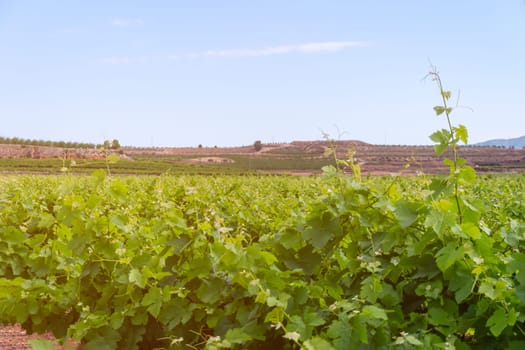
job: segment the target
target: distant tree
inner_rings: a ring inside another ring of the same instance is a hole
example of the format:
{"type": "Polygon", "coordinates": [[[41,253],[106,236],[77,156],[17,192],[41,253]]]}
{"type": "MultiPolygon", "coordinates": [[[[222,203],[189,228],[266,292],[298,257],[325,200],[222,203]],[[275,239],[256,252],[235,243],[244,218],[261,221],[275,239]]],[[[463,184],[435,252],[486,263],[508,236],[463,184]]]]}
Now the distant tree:
{"type": "Polygon", "coordinates": [[[199,143],[198,148],[203,148],[202,144],[200,144],[199,143]]]}
{"type": "Polygon", "coordinates": [[[116,139],[115,138],[112,142],[111,147],[113,149],[120,149],[121,147],[119,141],[116,139]]]}
{"type": "Polygon", "coordinates": [[[254,148],[256,152],[257,150],[257,152],[261,150],[262,148],[262,142],[259,140],[258,140],[254,142],[254,148]]]}

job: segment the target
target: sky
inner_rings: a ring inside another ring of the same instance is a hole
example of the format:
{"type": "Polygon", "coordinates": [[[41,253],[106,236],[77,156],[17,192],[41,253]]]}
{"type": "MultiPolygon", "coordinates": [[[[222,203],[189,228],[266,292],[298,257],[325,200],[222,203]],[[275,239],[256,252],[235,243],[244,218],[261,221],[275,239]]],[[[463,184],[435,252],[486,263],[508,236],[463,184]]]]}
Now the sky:
{"type": "Polygon", "coordinates": [[[497,138],[510,138],[525,135],[525,2],[521,0],[371,0],[367,1],[347,0],[173,0],[127,1],[0,0],[0,136],[30,139],[99,143],[117,138],[122,145],[151,147],[241,146],[260,140],[264,143],[322,139],[325,133],[334,139],[353,139],[375,144],[416,145],[432,144],[428,136],[437,129],[448,127],[444,118],[435,115],[433,109],[441,100],[436,83],[424,78],[433,66],[439,70],[445,89],[452,91],[452,123],[468,127],[471,143],[497,138]]]}

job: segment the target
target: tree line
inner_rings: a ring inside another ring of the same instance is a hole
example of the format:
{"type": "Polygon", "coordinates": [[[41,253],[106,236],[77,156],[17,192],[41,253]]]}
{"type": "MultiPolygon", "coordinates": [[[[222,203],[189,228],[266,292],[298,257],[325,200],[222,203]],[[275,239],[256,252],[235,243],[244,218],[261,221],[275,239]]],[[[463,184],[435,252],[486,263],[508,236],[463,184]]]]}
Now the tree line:
{"type": "Polygon", "coordinates": [[[116,139],[112,140],[107,140],[102,144],[89,143],[75,142],[61,141],[39,140],[27,139],[15,137],[10,138],[8,137],[0,137],[0,144],[15,144],[19,145],[42,146],[56,147],[69,148],[75,148],[96,149],[100,148],[109,149],[118,149],[121,147],[119,141],[116,139]]]}

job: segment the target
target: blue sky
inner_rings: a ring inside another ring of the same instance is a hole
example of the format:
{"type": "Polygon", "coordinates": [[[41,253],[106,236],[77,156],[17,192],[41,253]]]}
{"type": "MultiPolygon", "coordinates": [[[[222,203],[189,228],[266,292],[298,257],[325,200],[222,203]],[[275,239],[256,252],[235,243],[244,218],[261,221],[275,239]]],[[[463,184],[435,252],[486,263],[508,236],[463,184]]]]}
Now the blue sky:
{"type": "Polygon", "coordinates": [[[256,0],[116,1],[0,0],[0,136],[34,139],[94,142],[117,138],[124,145],[149,146],[227,146],[252,144],[256,140],[275,142],[321,139],[323,131],[335,138],[354,139],[380,144],[429,144],[428,134],[446,125],[445,120],[434,115],[432,108],[441,101],[434,82],[423,79],[433,63],[439,70],[446,88],[452,91],[454,105],[460,91],[459,103],[472,109],[457,109],[452,115],[454,122],[468,126],[471,142],[525,135],[525,4],[524,0],[404,1],[379,0],[361,1],[256,0]]]}

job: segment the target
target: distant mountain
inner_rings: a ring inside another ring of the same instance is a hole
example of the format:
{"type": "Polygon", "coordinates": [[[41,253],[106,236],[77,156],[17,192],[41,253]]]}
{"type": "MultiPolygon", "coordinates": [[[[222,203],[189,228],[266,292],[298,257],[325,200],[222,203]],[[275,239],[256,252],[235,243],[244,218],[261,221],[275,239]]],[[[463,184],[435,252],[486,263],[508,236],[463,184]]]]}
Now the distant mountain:
{"type": "Polygon", "coordinates": [[[525,147],[525,136],[521,136],[521,137],[509,139],[498,139],[490,140],[474,144],[476,145],[474,146],[479,146],[500,147],[513,148],[517,149],[521,149],[525,147]]]}

